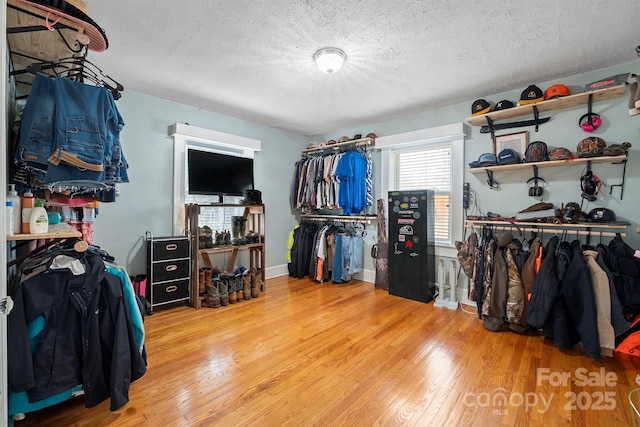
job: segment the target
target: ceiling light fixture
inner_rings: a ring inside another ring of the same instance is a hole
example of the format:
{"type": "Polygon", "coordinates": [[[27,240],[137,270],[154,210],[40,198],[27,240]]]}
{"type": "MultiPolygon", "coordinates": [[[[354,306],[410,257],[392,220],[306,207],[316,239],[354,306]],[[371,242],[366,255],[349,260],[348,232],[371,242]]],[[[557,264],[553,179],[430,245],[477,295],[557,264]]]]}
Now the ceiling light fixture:
{"type": "Polygon", "coordinates": [[[346,57],[345,53],[341,50],[337,48],[323,48],[314,53],[314,58],[320,70],[326,73],[330,74],[336,72],[341,68],[344,61],[346,57]]]}

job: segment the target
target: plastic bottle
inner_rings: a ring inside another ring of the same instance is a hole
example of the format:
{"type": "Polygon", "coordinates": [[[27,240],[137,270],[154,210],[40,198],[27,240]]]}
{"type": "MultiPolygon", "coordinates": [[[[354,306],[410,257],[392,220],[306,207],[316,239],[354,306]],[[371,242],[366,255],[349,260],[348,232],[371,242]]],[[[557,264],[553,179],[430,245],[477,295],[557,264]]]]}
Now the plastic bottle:
{"type": "Polygon", "coordinates": [[[48,215],[45,209],[41,200],[37,200],[35,203],[35,207],[31,209],[29,228],[30,226],[30,234],[40,234],[48,232],[48,215]]]}
{"type": "Polygon", "coordinates": [[[34,206],[34,196],[32,192],[28,189],[22,194],[21,205],[21,210],[22,214],[21,223],[21,231],[24,235],[30,233],[30,219],[31,211],[34,206]]]}
{"type": "Polygon", "coordinates": [[[6,235],[13,235],[14,233],[14,227],[13,220],[14,222],[13,210],[12,201],[8,200],[6,202],[6,211],[5,215],[6,223],[6,235]]]}
{"type": "Polygon", "coordinates": [[[9,187],[10,188],[7,194],[6,199],[12,202],[13,220],[14,227],[13,230],[13,234],[21,234],[21,199],[16,190],[15,189],[15,184],[10,184],[9,187]]]}

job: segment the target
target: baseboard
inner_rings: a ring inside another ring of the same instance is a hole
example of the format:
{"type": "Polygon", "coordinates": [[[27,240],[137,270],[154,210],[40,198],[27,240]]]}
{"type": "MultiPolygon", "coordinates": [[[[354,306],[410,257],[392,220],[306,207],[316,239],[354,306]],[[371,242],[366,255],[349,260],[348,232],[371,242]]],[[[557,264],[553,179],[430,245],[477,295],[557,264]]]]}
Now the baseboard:
{"type": "Polygon", "coordinates": [[[274,278],[276,277],[285,276],[289,274],[288,267],[287,263],[282,265],[280,265],[271,267],[267,267],[265,271],[265,275],[266,279],[274,278]]]}
{"type": "MultiPolygon", "coordinates": [[[[265,273],[265,277],[268,279],[288,275],[289,273],[287,263],[282,265],[274,266],[266,268],[265,273]]],[[[359,280],[372,283],[375,283],[375,271],[371,270],[364,270],[352,276],[353,279],[359,280]]]]}

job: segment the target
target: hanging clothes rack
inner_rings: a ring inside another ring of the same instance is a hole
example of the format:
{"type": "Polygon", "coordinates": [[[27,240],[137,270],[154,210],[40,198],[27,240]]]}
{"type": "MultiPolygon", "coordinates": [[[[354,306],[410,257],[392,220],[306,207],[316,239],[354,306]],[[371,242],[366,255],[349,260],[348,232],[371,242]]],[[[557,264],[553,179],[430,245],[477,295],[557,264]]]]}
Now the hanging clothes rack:
{"type": "Polygon", "coordinates": [[[499,229],[504,228],[508,228],[515,229],[521,232],[531,232],[536,233],[541,232],[554,234],[563,233],[567,233],[571,235],[611,237],[618,235],[622,237],[626,237],[626,233],[616,230],[626,229],[629,223],[621,222],[614,224],[581,223],[575,224],[565,224],[543,223],[539,224],[533,223],[514,222],[504,221],[479,221],[475,220],[466,222],[464,227],[467,229],[485,226],[499,229]],[[603,231],[605,230],[615,230],[613,231],[603,231]]]}
{"type": "Polygon", "coordinates": [[[337,221],[342,222],[361,223],[369,225],[378,218],[374,215],[337,215],[309,214],[304,214],[300,216],[302,221],[311,221],[324,222],[337,221]]]}
{"type": "Polygon", "coordinates": [[[371,137],[365,137],[367,138],[362,138],[338,143],[329,145],[326,144],[315,147],[309,148],[301,152],[303,156],[322,154],[333,152],[337,152],[344,149],[350,149],[355,148],[362,147],[366,148],[375,146],[375,139],[371,137]]]}

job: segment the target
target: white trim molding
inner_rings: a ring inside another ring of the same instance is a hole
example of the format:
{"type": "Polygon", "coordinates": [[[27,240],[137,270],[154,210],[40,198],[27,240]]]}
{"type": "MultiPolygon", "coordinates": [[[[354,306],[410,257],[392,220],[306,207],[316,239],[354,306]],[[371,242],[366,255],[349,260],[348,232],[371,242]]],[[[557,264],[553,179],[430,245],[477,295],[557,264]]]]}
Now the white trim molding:
{"type": "Polygon", "coordinates": [[[193,146],[198,147],[204,147],[216,152],[243,157],[254,158],[255,151],[261,151],[261,141],[231,134],[225,133],[181,123],[175,123],[168,128],[168,135],[172,137],[174,141],[173,172],[173,206],[172,213],[173,231],[175,235],[183,235],[185,222],[184,207],[186,196],[185,186],[186,178],[186,155],[187,147],[193,146]]]}

